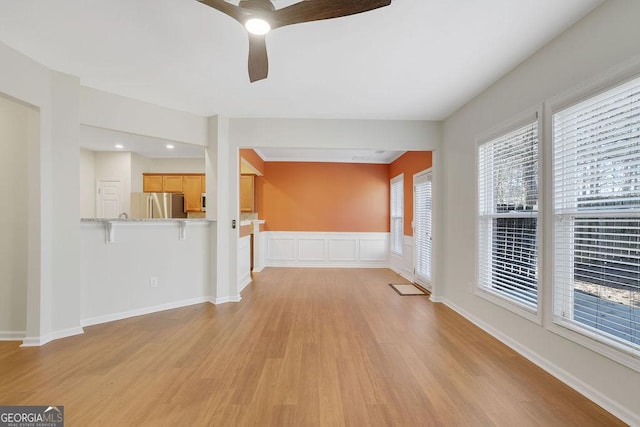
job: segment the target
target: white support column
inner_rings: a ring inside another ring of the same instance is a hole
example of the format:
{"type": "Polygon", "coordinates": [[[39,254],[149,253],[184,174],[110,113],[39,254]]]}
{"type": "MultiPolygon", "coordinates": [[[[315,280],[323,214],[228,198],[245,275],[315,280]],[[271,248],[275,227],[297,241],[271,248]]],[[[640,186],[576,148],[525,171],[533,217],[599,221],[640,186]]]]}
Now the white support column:
{"type": "Polygon", "coordinates": [[[229,133],[229,119],[221,116],[209,117],[209,142],[206,152],[207,194],[207,219],[216,219],[215,251],[216,255],[215,266],[211,269],[212,283],[211,294],[213,303],[240,301],[237,284],[237,259],[239,228],[239,221],[238,217],[239,209],[239,167],[238,150],[231,145],[229,133]],[[234,220],[236,227],[232,226],[234,220]]]}

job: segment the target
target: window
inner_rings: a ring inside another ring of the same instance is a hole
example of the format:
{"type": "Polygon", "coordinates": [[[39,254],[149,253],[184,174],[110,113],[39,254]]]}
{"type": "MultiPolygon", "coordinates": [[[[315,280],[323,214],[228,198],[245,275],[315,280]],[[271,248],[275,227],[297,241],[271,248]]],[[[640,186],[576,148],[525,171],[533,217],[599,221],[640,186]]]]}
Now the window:
{"type": "Polygon", "coordinates": [[[535,119],[510,128],[508,132],[479,145],[478,157],[478,289],[483,296],[488,295],[500,303],[507,302],[507,308],[519,307],[530,313],[537,311],[538,291],[538,121],[535,119]]]}
{"type": "Polygon", "coordinates": [[[637,356],[640,355],[640,78],[631,81],[553,114],[554,216],[554,322],[637,356]]]}
{"type": "Polygon", "coordinates": [[[403,174],[401,174],[391,180],[390,210],[391,222],[390,226],[391,232],[391,253],[403,256],[403,248],[404,232],[403,227],[404,195],[403,174]]]}

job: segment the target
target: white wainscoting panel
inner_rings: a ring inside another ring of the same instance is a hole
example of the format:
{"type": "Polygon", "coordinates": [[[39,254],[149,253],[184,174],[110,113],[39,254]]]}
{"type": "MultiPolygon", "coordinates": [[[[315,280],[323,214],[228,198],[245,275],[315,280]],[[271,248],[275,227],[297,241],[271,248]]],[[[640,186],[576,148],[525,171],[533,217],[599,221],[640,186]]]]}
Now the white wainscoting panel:
{"type": "Polygon", "coordinates": [[[266,266],[275,267],[373,267],[386,268],[389,264],[389,233],[345,233],[323,232],[265,232],[260,235],[266,242],[266,266]]]}
{"type": "Polygon", "coordinates": [[[403,244],[403,255],[401,256],[395,254],[391,254],[390,259],[390,268],[408,280],[414,282],[414,275],[413,271],[414,267],[414,244],[413,237],[404,235],[403,244]]]}
{"type": "Polygon", "coordinates": [[[242,291],[252,280],[251,275],[251,235],[247,235],[239,239],[238,246],[238,292],[242,291]]]}
{"type": "Polygon", "coordinates": [[[305,261],[323,261],[325,258],[325,239],[302,239],[298,241],[298,260],[305,261]]]}
{"type": "Polygon", "coordinates": [[[329,261],[356,261],[358,257],[357,254],[357,238],[353,237],[343,238],[339,239],[331,238],[328,240],[329,246],[329,261]]]}
{"type": "Polygon", "coordinates": [[[273,232],[265,232],[265,235],[267,243],[267,265],[270,265],[269,260],[280,261],[296,261],[296,251],[295,249],[297,245],[296,239],[292,237],[271,236],[273,232]]]}
{"type": "Polygon", "coordinates": [[[387,261],[388,257],[388,249],[389,243],[388,239],[359,239],[359,245],[360,261],[387,261]]]}

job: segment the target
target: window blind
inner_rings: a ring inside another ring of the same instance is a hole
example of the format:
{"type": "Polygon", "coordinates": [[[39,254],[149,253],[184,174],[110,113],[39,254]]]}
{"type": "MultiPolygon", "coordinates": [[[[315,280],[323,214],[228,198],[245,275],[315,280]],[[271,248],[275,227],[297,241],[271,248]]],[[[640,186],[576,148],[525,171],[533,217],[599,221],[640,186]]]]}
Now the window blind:
{"type": "Polygon", "coordinates": [[[640,79],[636,79],[606,92],[553,114],[554,160],[555,266],[554,271],[554,314],[557,322],[572,327],[593,337],[620,345],[640,356],[640,79]]]}
{"type": "Polygon", "coordinates": [[[432,205],[432,189],[431,174],[429,173],[416,182],[415,187],[415,214],[414,235],[416,239],[416,274],[429,281],[431,278],[432,228],[432,205]]]}
{"type": "Polygon", "coordinates": [[[404,196],[403,174],[391,179],[391,191],[390,200],[391,204],[390,208],[391,214],[391,222],[390,226],[391,232],[391,252],[399,255],[403,255],[403,237],[404,233],[403,226],[404,196]]]}
{"type": "Polygon", "coordinates": [[[538,122],[536,120],[479,146],[478,181],[479,234],[478,238],[479,276],[479,287],[526,306],[536,308],[538,297],[537,247],[538,219],[538,122]]]}

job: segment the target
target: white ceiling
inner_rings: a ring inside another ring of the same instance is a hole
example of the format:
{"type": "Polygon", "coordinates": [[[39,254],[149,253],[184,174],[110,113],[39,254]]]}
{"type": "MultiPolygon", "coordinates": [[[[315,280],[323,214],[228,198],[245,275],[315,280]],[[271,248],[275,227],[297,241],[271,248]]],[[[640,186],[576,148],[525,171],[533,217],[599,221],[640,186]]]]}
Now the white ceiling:
{"type": "Polygon", "coordinates": [[[162,139],[122,132],[89,126],[81,125],[79,132],[79,145],[83,148],[94,151],[114,151],[133,152],[149,158],[204,158],[204,147],[162,139]],[[123,148],[119,148],[115,146],[120,144],[123,148]],[[173,147],[174,148],[167,148],[167,144],[173,147]]]}
{"type": "MultiPolygon", "coordinates": [[[[193,0],[0,0],[0,40],[50,68],[78,76],[83,85],[205,116],[220,114],[231,117],[443,120],[602,2],[598,0],[396,0],[390,6],[359,15],[280,28],[267,36],[270,70],[268,79],[250,84],[247,75],[247,36],[242,26],[227,16],[193,0]]],[[[274,0],[277,8],[290,4],[295,0],[274,0]]]]}

